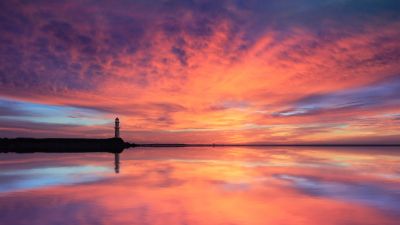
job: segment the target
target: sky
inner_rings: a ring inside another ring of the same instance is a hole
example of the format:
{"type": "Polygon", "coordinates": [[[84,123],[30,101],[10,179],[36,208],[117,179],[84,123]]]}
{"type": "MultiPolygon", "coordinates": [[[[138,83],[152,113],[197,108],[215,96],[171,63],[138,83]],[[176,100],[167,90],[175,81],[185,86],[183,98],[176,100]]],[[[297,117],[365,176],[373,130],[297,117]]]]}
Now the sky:
{"type": "Polygon", "coordinates": [[[400,2],[396,0],[242,0],[230,1],[177,0],[97,1],[22,1],[6,0],[0,3],[0,137],[112,137],[114,118],[118,116],[121,121],[121,135],[124,140],[140,143],[322,143],[400,143],[400,2]]]}

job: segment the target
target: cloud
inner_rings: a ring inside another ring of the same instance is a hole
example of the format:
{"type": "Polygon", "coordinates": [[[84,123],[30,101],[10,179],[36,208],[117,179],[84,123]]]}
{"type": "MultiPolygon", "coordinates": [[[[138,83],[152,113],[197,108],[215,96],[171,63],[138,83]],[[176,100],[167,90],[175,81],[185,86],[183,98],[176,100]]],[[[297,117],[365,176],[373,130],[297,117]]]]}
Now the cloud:
{"type": "Polygon", "coordinates": [[[337,113],[337,111],[345,110],[362,109],[367,110],[373,108],[389,106],[397,106],[400,102],[400,80],[398,77],[392,78],[367,86],[352,89],[339,91],[332,93],[310,95],[297,100],[294,103],[294,108],[272,114],[276,116],[287,116],[310,115],[315,115],[322,112],[329,113],[337,113]]]}
{"type": "MultiPolygon", "coordinates": [[[[400,6],[397,1],[317,1],[311,0],[289,1],[251,1],[117,1],[113,2],[101,1],[95,4],[91,1],[43,2],[8,1],[1,3],[0,16],[0,56],[0,96],[5,99],[13,99],[21,102],[79,108],[78,111],[95,110],[104,122],[117,115],[122,116],[127,133],[141,133],[152,140],[160,140],[158,134],[182,130],[203,131],[193,135],[203,139],[198,142],[213,140],[216,135],[225,140],[255,141],[253,136],[262,139],[274,136],[288,139],[300,135],[296,127],[323,123],[349,124],[349,117],[355,121],[371,117],[377,118],[388,113],[398,113],[398,93],[394,91],[398,82],[400,49],[399,38],[400,19],[398,13],[400,6]],[[229,131],[249,130],[248,123],[255,129],[249,134],[233,134],[229,131]],[[260,129],[272,125],[272,130],[260,129]]],[[[40,122],[55,123],[56,121],[43,116],[40,122]]],[[[165,134],[163,141],[172,141],[170,136],[165,134]]],[[[4,113],[14,113],[9,109],[2,109],[4,113]]],[[[22,111],[29,113],[30,109],[22,107],[22,111]]],[[[382,123],[371,129],[379,130],[382,123]]],[[[350,133],[352,126],[348,126],[345,130],[350,133]]]]}

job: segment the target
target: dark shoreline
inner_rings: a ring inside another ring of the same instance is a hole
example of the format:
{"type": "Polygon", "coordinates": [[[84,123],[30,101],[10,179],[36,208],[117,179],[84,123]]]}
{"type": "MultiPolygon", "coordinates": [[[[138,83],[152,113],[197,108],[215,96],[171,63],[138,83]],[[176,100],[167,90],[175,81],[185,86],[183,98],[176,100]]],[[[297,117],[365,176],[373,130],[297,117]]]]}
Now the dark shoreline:
{"type": "Polygon", "coordinates": [[[171,144],[161,143],[139,144],[125,142],[120,138],[96,139],[72,138],[45,138],[41,139],[31,138],[14,138],[10,139],[6,138],[0,138],[0,152],[7,153],[7,152],[26,153],[38,152],[51,153],[97,152],[121,153],[124,149],[132,147],[156,148],[197,147],[400,147],[400,144],[192,144],[170,143],[171,144]]]}
{"type": "Polygon", "coordinates": [[[178,144],[180,143],[174,144],[166,144],[156,143],[154,144],[135,144],[134,147],[400,147],[400,144],[178,144]]]}
{"type": "Polygon", "coordinates": [[[69,138],[46,138],[42,139],[28,138],[18,138],[12,139],[4,138],[0,138],[0,152],[6,153],[7,152],[25,153],[38,152],[52,152],[57,153],[80,152],[102,152],[119,153],[126,149],[135,145],[125,142],[120,138],[98,139],[69,138]]]}

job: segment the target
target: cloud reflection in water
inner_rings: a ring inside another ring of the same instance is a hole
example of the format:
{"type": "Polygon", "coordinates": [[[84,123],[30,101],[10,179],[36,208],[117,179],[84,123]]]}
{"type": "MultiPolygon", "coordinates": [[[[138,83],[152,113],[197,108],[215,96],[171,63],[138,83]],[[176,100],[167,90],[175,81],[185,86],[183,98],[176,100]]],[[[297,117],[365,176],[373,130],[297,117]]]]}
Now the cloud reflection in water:
{"type": "Polygon", "coordinates": [[[96,181],[102,179],[104,175],[102,173],[107,171],[108,168],[100,166],[66,166],[62,167],[54,167],[40,168],[24,169],[9,171],[0,172],[0,180],[9,180],[9,182],[0,182],[0,192],[5,192],[20,191],[39,188],[49,187],[53,186],[77,184],[81,183],[90,182],[96,181]]]}
{"type": "Polygon", "coordinates": [[[314,196],[326,197],[345,201],[368,205],[385,209],[400,211],[400,205],[398,204],[400,201],[400,189],[388,189],[381,185],[366,183],[356,183],[333,181],[325,181],[314,177],[296,176],[285,174],[276,174],[274,177],[288,182],[293,185],[298,189],[306,194],[314,196]]]}

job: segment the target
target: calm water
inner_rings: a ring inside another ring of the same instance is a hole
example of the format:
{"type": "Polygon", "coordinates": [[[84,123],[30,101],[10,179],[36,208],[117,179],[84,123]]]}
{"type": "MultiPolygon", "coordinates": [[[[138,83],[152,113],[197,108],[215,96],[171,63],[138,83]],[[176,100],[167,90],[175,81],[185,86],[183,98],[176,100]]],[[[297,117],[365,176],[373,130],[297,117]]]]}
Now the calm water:
{"type": "Polygon", "coordinates": [[[289,224],[325,225],[334,224],[374,224],[379,225],[400,224],[400,148],[263,148],[227,147],[225,148],[167,148],[129,149],[120,154],[119,174],[115,173],[114,155],[109,153],[93,154],[0,154],[0,225],[90,224],[228,224],[289,224]]]}

